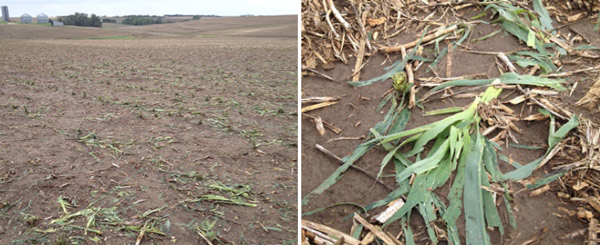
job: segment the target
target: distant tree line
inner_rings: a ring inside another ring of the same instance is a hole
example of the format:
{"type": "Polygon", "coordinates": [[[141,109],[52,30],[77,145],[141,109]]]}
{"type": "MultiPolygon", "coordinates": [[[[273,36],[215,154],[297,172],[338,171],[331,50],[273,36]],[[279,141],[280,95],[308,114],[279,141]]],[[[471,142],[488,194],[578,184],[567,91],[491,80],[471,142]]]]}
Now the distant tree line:
{"type": "Polygon", "coordinates": [[[125,15],[121,17],[145,17],[158,18],[163,16],[153,15],[125,15]]]}
{"type": "Polygon", "coordinates": [[[163,23],[162,18],[162,17],[155,18],[151,18],[144,16],[128,16],[123,21],[122,19],[121,24],[132,25],[144,25],[159,24],[163,23]]]}
{"type": "Polygon", "coordinates": [[[103,18],[102,21],[102,23],[116,23],[116,20],[114,19],[107,18],[103,18]]]}
{"type": "Polygon", "coordinates": [[[217,15],[191,15],[175,14],[167,14],[163,16],[168,17],[191,17],[200,19],[198,18],[202,17],[221,17],[217,15]]]}
{"type": "Polygon", "coordinates": [[[99,16],[94,15],[96,14],[91,14],[91,16],[88,16],[88,14],[82,13],[74,13],[76,14],[65,16],[59,17],[58,16],[57,21],[63,22],[64,25],[86,26],[95,27],[102,27],[102,22],[99,16]]]}

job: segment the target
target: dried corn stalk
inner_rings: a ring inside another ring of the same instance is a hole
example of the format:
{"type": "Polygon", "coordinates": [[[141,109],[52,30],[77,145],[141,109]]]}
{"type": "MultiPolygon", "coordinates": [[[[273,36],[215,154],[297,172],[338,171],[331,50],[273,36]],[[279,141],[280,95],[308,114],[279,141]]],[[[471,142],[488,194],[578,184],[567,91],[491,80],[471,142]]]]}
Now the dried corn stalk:
{"type": "Polygon", "coordinates": [[[576,105],[584,107],[590,110],[600,110],[600,76],[599,76],[596,82],[591,86],[589,90],[580,100],[576,102],[576,105]]]}

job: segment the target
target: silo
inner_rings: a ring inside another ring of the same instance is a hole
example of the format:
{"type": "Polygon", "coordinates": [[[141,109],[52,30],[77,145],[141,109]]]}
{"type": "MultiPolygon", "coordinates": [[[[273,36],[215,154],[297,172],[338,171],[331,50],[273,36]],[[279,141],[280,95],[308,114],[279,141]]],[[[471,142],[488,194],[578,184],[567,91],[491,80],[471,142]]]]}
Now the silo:
{"type": "Polygon", "coordinates": [[[2,11],[2,20],[6,22],[9,22],[10,20],[8,9],[8,7],[7,6],[3,6],[1,7],[2,11]]]}
{"type": "Polygon", "coordinates": [[[21,23],[32,23],[32,17],[28,14],[26,13],[22,15],[21,18],[21,23]]]}
{"type": "Polygon", "coordinates": [[[49,20],[47,15],[43,13],[41,13],[37,15],[37,23],[41,24],[48,23],[49,23],[49,20]]]}

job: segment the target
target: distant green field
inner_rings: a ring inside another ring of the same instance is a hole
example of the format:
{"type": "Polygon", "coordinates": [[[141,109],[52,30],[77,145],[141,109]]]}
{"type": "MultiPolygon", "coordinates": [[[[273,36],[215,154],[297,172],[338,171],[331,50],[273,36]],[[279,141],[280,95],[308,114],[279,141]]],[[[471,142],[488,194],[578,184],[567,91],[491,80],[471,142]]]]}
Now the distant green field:
{"type": "Polygon", "coordinates": [[[130,35],[126,35],[124,36],[111,36],[101,37],[97,37],[87,38],[93,40],[112,39],[135,39],[135,37],[130,35]]]}

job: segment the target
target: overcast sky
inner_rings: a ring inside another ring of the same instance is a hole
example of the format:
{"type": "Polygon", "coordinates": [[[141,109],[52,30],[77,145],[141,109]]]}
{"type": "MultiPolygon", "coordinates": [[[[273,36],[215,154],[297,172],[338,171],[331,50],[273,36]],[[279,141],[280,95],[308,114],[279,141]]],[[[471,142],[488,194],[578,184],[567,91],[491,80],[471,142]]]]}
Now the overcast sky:
{"type": "Polygon", "coordinates": [[[113,16],[120,15],[136,15],[193,14],[197,14],[230,16],[246,14],[261,15],[273,15],[298,14],[300,7],[300,0],[0,0],[0,5],[7,5],[9,8],[9,15],[12,17],[18,17],[25,13],[35,16],[40,13],[44,13],[50,16],[67,15],[77,12],[91,14],[113,16]]]}

